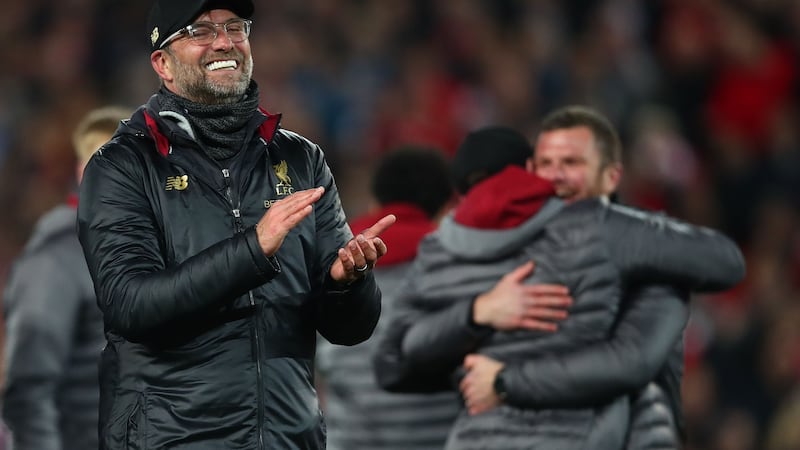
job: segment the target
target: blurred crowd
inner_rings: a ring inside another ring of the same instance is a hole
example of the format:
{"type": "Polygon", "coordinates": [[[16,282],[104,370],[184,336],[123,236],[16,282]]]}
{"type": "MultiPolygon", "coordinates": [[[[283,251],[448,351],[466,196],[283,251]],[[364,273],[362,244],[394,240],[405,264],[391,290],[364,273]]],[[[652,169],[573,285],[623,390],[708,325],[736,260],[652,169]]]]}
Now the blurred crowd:
{"type": "MultiPolygon", "coordinates": [[[[488,124],[510,125],[532,136],[541,117],[555,107],[570,103],[588,104],[608,115],[619,129],[627,151],[620,201],[721,229],[739,242],[748,260],[747,281],[723,295],[696,297],[686,336],[686,369],[683,388],[690,450],[800,449],[800,146],[800,2],[792,0],[270,0],[258,6],[250,39],[264,108],[284,114],[282,124],[320,143],[336,175],[348,214],[355,215],[366,209],[366,175],[377,155],[403,143],[426,143],[452,153],[467,131],[488,124]]],[[[136,107],[158,88],[150,66],[145,19],[148,3],[129,0],[30,0],[4,4],[0,22],[0,200],[0,287],[37,218],[74,188],[74,159],[69,136],[80,116],[90,108],[111,103],[136,107]]]]}

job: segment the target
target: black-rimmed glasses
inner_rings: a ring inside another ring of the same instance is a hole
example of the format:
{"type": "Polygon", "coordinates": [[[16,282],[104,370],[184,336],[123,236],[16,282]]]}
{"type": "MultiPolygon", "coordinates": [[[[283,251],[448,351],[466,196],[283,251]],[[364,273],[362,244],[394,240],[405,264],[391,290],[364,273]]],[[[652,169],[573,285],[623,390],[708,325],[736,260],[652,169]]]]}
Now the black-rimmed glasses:
{"type": "Polygon", "coordinates": [[[186,35],[194,44],[203,46],[211,44],[218,36],[218,28],[222,28],[232,43],[238,43],[242,42],[248,38],[250,32],[252,21],[247,19],[235,18],[222,23],[216,23],[204,21],[194,23],[183,28],[177,31],[164,40],[159,49],[162,49],[181,36],[186,35]]]}

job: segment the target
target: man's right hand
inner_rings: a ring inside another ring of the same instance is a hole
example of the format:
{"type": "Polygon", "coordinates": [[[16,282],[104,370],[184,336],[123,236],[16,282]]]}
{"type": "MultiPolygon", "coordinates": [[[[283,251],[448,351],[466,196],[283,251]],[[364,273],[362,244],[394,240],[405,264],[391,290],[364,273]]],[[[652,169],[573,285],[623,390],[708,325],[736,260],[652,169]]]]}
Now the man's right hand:
{"type": "Polygon", "coordinates": [[[567,318],[567,308],[571,305],[573,300],[566,286],[550,284],[524,284],[524,280],[534,271],[534,262],[528,262],[505,276],[496,284],[492,290],[479,296],[476,300],[473,307],[473,319],[475,323],[491,327],[498,330],[505,330],[526,329],[544,331],[555,331],[557,327],[556,322],[567,318]]]}
{"type": "Polygon", "coordinates": [[[269,257],[274,255],[278,251],[289,231],[312,212],[314,203],[319,200],[324,192],[323,186],[318,188],[299,191],[274,203],[259,221],[256,226],[258,241],[264,254],[269,257]]]}

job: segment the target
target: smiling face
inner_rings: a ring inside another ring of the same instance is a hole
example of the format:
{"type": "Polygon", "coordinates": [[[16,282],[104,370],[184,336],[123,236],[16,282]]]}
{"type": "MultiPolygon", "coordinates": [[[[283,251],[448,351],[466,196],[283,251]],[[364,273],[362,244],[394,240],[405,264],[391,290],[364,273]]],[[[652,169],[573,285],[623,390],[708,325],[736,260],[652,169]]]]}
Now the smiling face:
{"type": "MultiPolygon", "coordinates": [[[[152,66],[163,82],[166,88],[178,95],[197,103],[216,104],[232,103],[238,101],[246,91],[252,78],[253,64],[249,40],[245,40],[239,43],[232,43],[220,26],[217,38],[209,45],[198,45],[186,36],[174,40],[164,49],[154,51],[151,55],[152,66]]],[[[232,11],[216,9],[206,12],[199,16],[194,22],[206,21],[220,24],[237,17],[232,11]]]]}
{"type": "Polygon", "coordinates": [[[603,162],[594,134],[588,126],[577,126],[568,128],[555,129],[542,132],[537,138],[533,163],[533,169],[537,175],[552,182],[558,196],[569,202],[597,196],[609,195],[616,190],[621,174],[621,164],[603,162]]]}

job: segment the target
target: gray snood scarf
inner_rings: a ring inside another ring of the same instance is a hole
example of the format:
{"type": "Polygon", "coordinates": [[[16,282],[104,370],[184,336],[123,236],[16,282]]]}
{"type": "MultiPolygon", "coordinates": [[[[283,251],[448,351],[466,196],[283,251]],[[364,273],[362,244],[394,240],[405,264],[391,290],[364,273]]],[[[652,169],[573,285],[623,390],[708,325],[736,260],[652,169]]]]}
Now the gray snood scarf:
{"type": "Polygon", "coordinates": [[[219,105],[196,103],[175,94],[163,87],[159,91],[162,109],[175,112],[182,116],[186,117],[194,132],[196,140],[205,153],[215,160],[220,161],[233,157],[240,151],[246,137],[246,125],[258,108],[258,86],[252,81],[245,94],[239,102],[219,105]]]}

